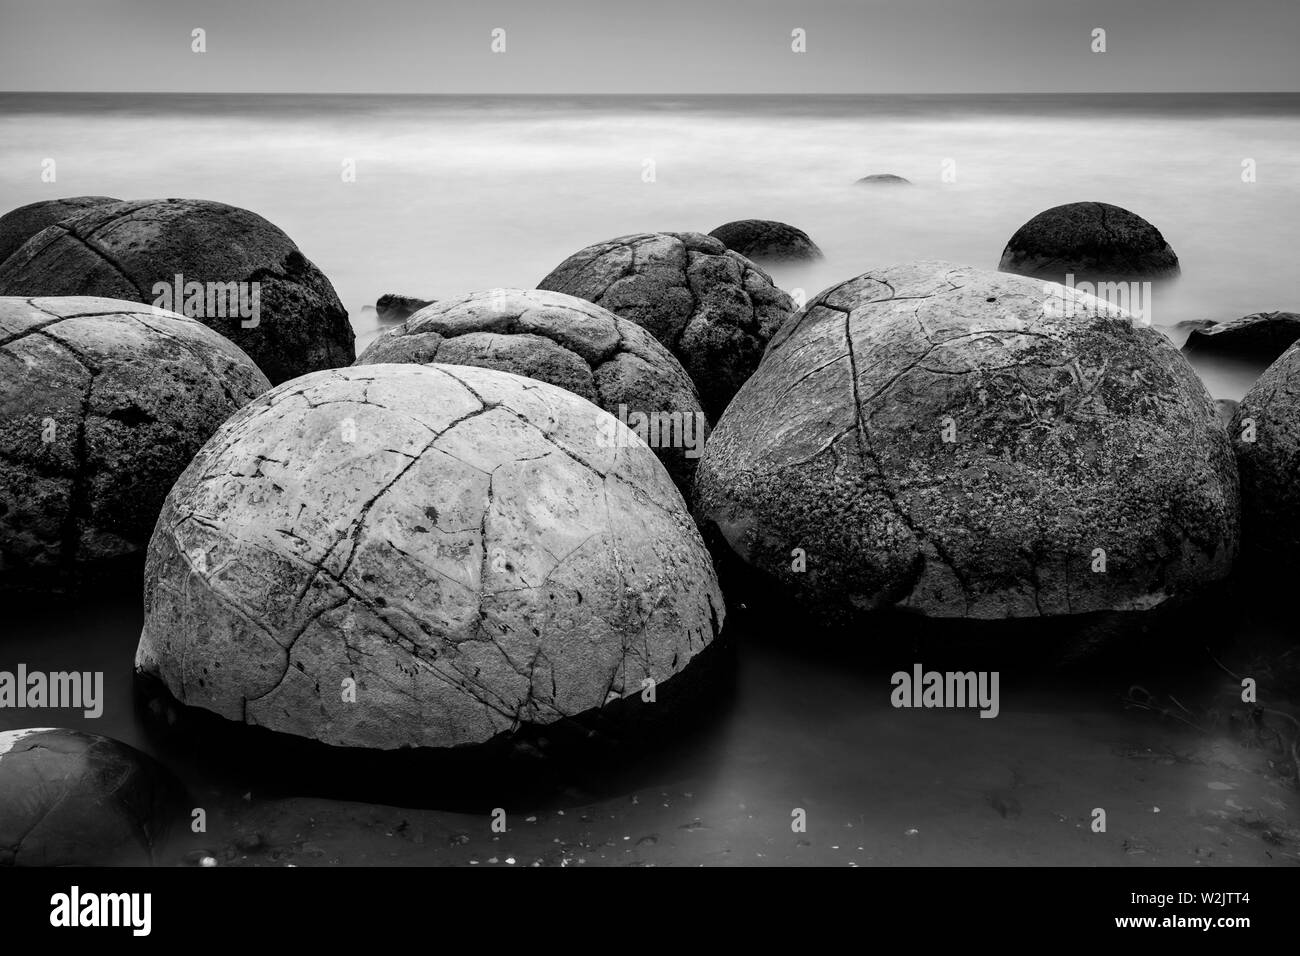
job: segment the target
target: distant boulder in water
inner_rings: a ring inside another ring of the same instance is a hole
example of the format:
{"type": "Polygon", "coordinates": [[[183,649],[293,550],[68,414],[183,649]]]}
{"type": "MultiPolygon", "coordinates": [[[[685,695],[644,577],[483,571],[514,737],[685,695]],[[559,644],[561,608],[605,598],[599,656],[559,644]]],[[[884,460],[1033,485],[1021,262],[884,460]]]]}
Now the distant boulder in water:
{"type": "Polygon", "coordinates": [[[756,262],[772,262],[809,260],[823,258],[822,252],[804,231],[784,222],[756,219],[747,219],[729,222],[712,230],[709,234],[720,241],[729,249],[756,262]]]}
{"type": "Polygon", "coordinates": [[[378,319],[381,323],[398,323],[403,322],[415,313],[426,306],[432,304],[434,300],[430,300],[390,293],[379,296],[375,306],[378,319]]]}
{"type": "Polygon", "coordinates": [[[858,185],[907,185],[911,184],[910,180],[894,174],[886,173],[880,174],[873,174],[860,178],[857,182],[858,185]]]}
{"type": "Polygon", "coordinates": [[[1214,355],[1255,360],[1267,365],[1272,363],[1300,338],[1300,313],[1276,311],[1256,313],[1233,320],[1214,324],[1207,328],[1192,330],[1184,346],[1184,351],[1190,354],[1214,355]]]}
{"type": "Polygon", "coordinates": [[[1017,230],[1004,249],[998,268],[1002,271],[1061,282],[1070,274],[1080,280],[1135,280],[1173,277],[1180,273],[1178,258],[1157,228],[1141,217],[1123,208],[1100,202],[1078,202],[1056,206],[1036,215],[1017,230]]]}
{"type": "Polygon", "coordinates": [[[0,262],[4,261],[28,239],[50,226],[90,209],[121,201],[112,197],[94,196],[79,196],[38,201],[15,209],[0,217],[0,262]]]}

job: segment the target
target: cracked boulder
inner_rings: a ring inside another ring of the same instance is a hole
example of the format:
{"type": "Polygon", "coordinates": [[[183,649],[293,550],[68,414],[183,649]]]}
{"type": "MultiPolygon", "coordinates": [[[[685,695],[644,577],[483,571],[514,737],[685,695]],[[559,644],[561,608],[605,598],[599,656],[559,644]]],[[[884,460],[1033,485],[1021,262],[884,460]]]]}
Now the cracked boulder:
{"type": "Polygon", "coordinates": [[[137,569],[168,491],[201,446],[230,415],[271,385],[246,355],[223,337],[195,320],[131,302],[91,297],[33,298],[0,297],[0,588],[39,589],[71,585],[130,565],[137,569]]]}
{"type": "Polygon", "coordinates": [[[1240,472],[1244,542],[1251,557],[1293,567],[1300,559],[1300,490],[1297,486],[1297,464],[1300,460],[1300,343],[1292,346],[1264,372],[1240,402],[1228,429],[1235,451],[1240,472]]]}
{"type": "Polygon", "coordinates": [[[719,240],[729,249],[756,262],[781,262],[810,260],[822,258],[822,252],[804,231],[786,223],[768,220],[748,219],[725,223],[711,231],[709,235],[719,240]]]}
{"type": "Polygon", "coordinates": [[[171,773],[147,755],[112,738],[66,729],[34,728],[0,732],[0,866],[148,866],[157,862],[161,842],[188,817],[184,789],[171,773]]]}
{"type": "Polygon", "coordinates": [[[819,617],[848,622],[861,612],[896,607],[939,618],[998,619],[1152,609],[1226,577],[1237,548],[1240,501],[1231,450],[1211,399],[1186,360],[1165,337],[1094,298],[1057,286],[1061,297],[1046,301],[1040,281],[936,262],[919,262],[861,275],[822,292],[773,339],[763,363],[718,422],[697,472],[696,509],[746,562],[780,581],[819,617]]]}
{"type": "Polygon", "coordinates": [[[637,233],[591,246],[569,257],[539,283],[539,288],[584,298],[648,330],[677,357],[697,386],[706,415],[715,422],[736,392],[758,365],[767,342],[794,309],[791,297],[775,286],[766,272],[713,237],[697,233],[637,233]]]}
{"type": "Polygon", "coordinates": [[[171,493],[151,542],[145,582],[145,621],[135,661],[142,677],[158,679],[179,702],[236,721],[333,745],[383,749],[481,744],[520,729],[593,714],[679,675],[718,636],[725,614],[711,560],[668,474],[642,443],[606,444],[599,436],[616,420],[580,397],[548,384],[493,370],[451,365],[383,364],[316,373],[272,390],[231,419],[202,450],[171,493]]]}
{"type": "Polygon", "coordinates": [[[94,196],[82,196],[38,201],[15,209],[0,217],[0,264],[31,237],[46,228],[90,209],[119,202],[121,201],[110,197],[94,196]]]}
{"type": "Polygon", "coordinates": [[[547,382],[584,397],[629,425],[655,452],[684,495],[688,493],[709,430],[694,384],[673,355],[644,329],[588,301],[560,293],[537,290],[494,289],[440,302],[420,311],[406,323],[381,335],[358,359],[356,365],[405,362],[462,365],[491,368],[547,382]]]}
{"type": "Polygon", "coordinates": [[[998,267],[1000,271],[1062,282],[1071,274],[1079,281],[1156,279],[1177,276],[1180,271],[1178,258],[1157,228],[1141,217],[1123,208],[1100,202],[1076,202],[1053,207],[1038,214],[1019,228],[1005,247],[998,267]]]}
{"type": "Polygon", "coordinates": [[[93,208],[40,231],[0,265],[0,295],[31,296],[89,295],[130,300],[158,306],[193,317],[233,341],[253,359],[273,384],[313,371],[347,365],[355,358],[354,335],[348,316],[329,280],[278,227],[248,210],[205,200],[168,199],[124,202],[93,208]]]}

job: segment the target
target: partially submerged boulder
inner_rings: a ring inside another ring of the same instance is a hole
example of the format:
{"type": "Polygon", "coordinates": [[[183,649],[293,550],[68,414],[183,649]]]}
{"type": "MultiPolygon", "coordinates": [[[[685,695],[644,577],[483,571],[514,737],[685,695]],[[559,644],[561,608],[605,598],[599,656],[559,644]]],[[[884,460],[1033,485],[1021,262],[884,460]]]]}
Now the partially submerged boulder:
{"type": "Polygon", "coordinates": [[[399,323],[404,321],[421,309],[431,304],[434,301],[390,293],[386,293],[378,298],[376,305],[377,318],[382,323],[399,323]]]}
{"type": "Polygon", "coordinates": [[[708,425],[694,385],[674,356],[647,331],[582,298],[539,290],[494,289],[440,302],[424,309],[402,325],[383,334],[358,357],[357,365],[403,362],[452,364],[491,368],[544,381],[580,395],[621,420],[649,444],[683,493],[688,495],[698,460],[708,436],[708,425]]]}
{"type": "Polygon", "coordinates": [[[132,302],[86,297],[20,299],[0,297],[0,588],[43,588],[67,585],[141,559],[168,490],[206,440],[231,414],[271,386],[249,357],[223,337],[195,320],[132,302]]]}
{"type": "Polygon", "coordinates": [[[1271,364],[1300,338],[1300,313],[1276,311],[1250,314],[1237,319],[1214,324],[1207,328],[1191,330],[1183,350],[1190,354],[1224,356],[1271,364]]]}
{"type": "Polygon", "coordinates": [[[160,863],[159,850],[168,833],[189,818],[182,785],[160,764],[134,748],[107,737],[66,729],[34,728],[0,732],[0,866],[139,866],[160,863]]]}
{"type": "Polygon", "coordinates": [[[1164,337],[1096,299],[1064,289],[1049,303],[1039,281],[942,263],[920,262],[865,274],[822,292],[772,340],[766,358],[716,426],[697,473],[696,508],[701,520],[716,525],[742,559],[785,584],[815,615],[836,622],[852,621],[861,612],[898,606],[934,617],[1003,618],[1146,610],[1180,598],[1227,576],[1237,548],[1239,502],[1235,468],[1214,404],[1188,363],[1164,337]]]}
{"type": "Polygon", "coordinates": [[[1276,565],[1286,572],[1300,562],[1300,484],[1297,480],[1297,464],[1300,460],[1300,344],[1295,344],[1269,366],[1243,398],[1228,429],[1237,459],[1241,482],[1243,541],[1249,556],[1257,562],[1276,565]]]}
{"type": "Polygon", "coordinates": [[[909,179],[893,174],[885,173],[883,174],[871,174],[857,180],[857,184],[862,185],[900,185],[911,184],[909,179]]]}
{"type": "Polygon", "coordinates": [[[15,209],[0,217],[0,264],[31,237],[48,227],[89,209],[120,202],[117,198],[99,196],[80,196],[38,201],[15,209]]]}
{"type": "Polygon", "coordinates": [[[347,365],[355,358],[354,335],[348,315],[330,282],[281,229],[248,210],[210,201],[181,199],[122,202],[93,208],[53,225],[32,237],[0,266],[0,295],[29,297],[87,295],[147,303],[196,318],[235,343],[254,360],[273,384],[316,370],[347,365]]]}
{"type": "Polygon", "coordinates": [[[666,472],[642,443],[624,440],[611,446],[600,437],[624,427],[589,402],[548,384],[493,370],[460,366],[383,364],[316,373],[273,390],[232,418],[203,449],[172,490],[151,544],[145,584],[145,622],[135,661],[142,676],[159,679],[179,702],[237,721],[334,745],[382,749],[481,744],[526,725],[545,725],[591,713],[675,677],[715,640],[725,615],[710,557],[666,472]]]}
{"type": "Polygon", "coordinates": [[[766,343],[795,308],[789,296],[774,285],[765,271],[712,237],[697,233],[641,233],[596,244],[570,256],[538,284],[539,288],[585,298],[648,330],[678,358],[697,386],[705,413],[714,422],[761,359],[766,343]]]}
{"type": "Polygon", "coordinates": [[[755,262],[782,262],[822,259],[823,253],[803,230],[783,222],[757,219],[745,219],[726,223],[712,230],[709,235],[723,243],[727,248],[755,262]]]}
{"type": "Polygon", "coordinates": [[[1100,202],[1074,202],[1053,207],[1036,215],[1018,229],[1005,247],[998,267],[1000,271],[1064,282],[1070,275],[1079,280],[1133,280],[1165,278],[1179,274],[1180,268],[1177,256],[1156,227],[1141,217],[1123,208],[1100,202]]]}

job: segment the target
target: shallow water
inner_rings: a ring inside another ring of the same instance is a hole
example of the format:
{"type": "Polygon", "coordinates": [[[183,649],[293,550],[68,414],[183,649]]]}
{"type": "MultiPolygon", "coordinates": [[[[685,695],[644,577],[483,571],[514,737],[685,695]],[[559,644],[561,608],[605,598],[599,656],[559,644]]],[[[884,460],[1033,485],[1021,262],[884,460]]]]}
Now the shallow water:
{"type": "MultiPolygon", "coordinates": [[[[827,255],[813,266],[772,270],[781,286],[808,294],[869,268],[924,256],[995,268],[1005,241],[1029,216],[1060,202],[1095,198],[1130,208],[1157,224],[1182,259],[1183,277],[1157,288],[1152,320],[1181,342],[1177,322],[1300,307],[1294,252],[1300,238],[1300,97],[902,97],[606,99],[545,98],[24,96],[0,94],[0,207],[61,195],[198,196],[249,207],[284,228],[335,283],[364,345],[379,332],[370,304],[383,291],[437,297],[493,286],[531,286],[570,253],[594,241],[644,229],[707,230],[731,218],[785,219],[807,230],[827,255]],[[871,172],[896,172],[915,181],[910,188],[859,188],[853,181],[871,172]],[[39,182],[42,158],[58,160],[58,184],[39,182]],[[1240,182],[1242,158],[1257,160],[1259,182],[1240,182]],[[340,181],[341,162],[357,160],[357,182],[340,181]],[[945,159],[955,160],[956,182],[941,180],[945,159]],[[644,160],[654,160],[654,182],[643,181],[644,160]]],[[[1226,676],[1199,651],[1207,641],[1241,649],[1295,640],[1286,613],[1206,615],[1206,633],[1188,632],[1179,668],[1122,662],[1085,675],[1025,674],[1004,687],[1001,716],[989,721],[968,712],[893,710],[888,703],[890,671],[913,664],[908,653],[870,660],[818,650],[819,635],[796,623],[781,630],[733,607],[729,634],[740,647],[735,695],[686,742],[608,776],[521,802],[503,793],[511,829],[494,837],[486,815],[441,805],[436,787],[386,806],[277,787],[154,736],[132,705],[132,661],[141,621],[138,594],[130,587],[110,601],[55,601],[6,620],[0,667],[104,671],[108,706],[98,721],[67,712],[0,711],[0,730],[51,723],[106,734],[152,752],[178,771],[210,814],[211,832],[169,846],[164,863],[200,848],[231,864],[438,862],[486,865],[880,863],[1294,864],[1300,861],[1300,805],[1282,754],[1220,722],[1194,730],[1178,718],[1122,706],[1132,683],[1183,700],[1200,721],[1222,703],[1226,676]],[[1093,808],[1108,809],[1108,832],[1091,832],[1093,808]],[[791,832],[794,809],[807,811],[807,833],[791,832]]],[[[1215,397],[1240,398],[1260,368],[1198,359],[1197,366],[1215,397]]]]}

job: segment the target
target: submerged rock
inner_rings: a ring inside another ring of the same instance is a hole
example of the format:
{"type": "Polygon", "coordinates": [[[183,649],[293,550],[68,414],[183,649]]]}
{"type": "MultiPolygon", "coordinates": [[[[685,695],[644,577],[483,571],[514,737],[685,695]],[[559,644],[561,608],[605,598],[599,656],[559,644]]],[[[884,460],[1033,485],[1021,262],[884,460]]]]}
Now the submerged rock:
{"type": "Polygon", "coordinates": [[[549,384],[491,370],[458,366],[384,364],[317,373],[274,389],[239,413],[206,445],[172,491],[151,543],[145,583],[145,622],[135,662],[143,678],[157,678],[179,702],[230,719],[330,744],[365,748],[444,747],[483,743],[523,725],[547,725],[601,709],[678,675],[716,639],[725,615],[710,558],[667,473],[643,444],[606,447],[599,436],[620,424],[594,405],[549,384]]]}
{"type": "Polygon", "coordinates": [[[1300,344],[1295,344],[1269,366],[1243,398],[1228,429],[1237,458],[1241,484],[1243,531],[1243,542],[1249,556],[1258,561],[1281,562],[1284,569],[1293,567],[1300,559],[1300,484],[1297,480],[1296,462],[1300,460],[1300,344]]]}
{"type": "Polygon", "coordinates": [[[1201,354],[1243,358],[1270,364],[1300,338],[1300,314],[1290,312],[1277,311],[1251,314],[1237,319],[1214,324],[1207,328],[1192,330],[1183,349],[1190,354],[1201,354]]]}
{"type": "Polygon", "coordinates": [[[1156,227],[1141,217],[1123,208],[1100,202],[1076,202],[1053,207],[1035,216],[1018,229],[1005,247],[998,267],[1000,271],[1063,282],[1071,274],[1078,280],[1130,280],[1163,278],[1178,275],[1180,270],[1177,256],[1156,227]]]}
{"type": "Polygon", "coordinates": [[[558,293],[539,290],[495,289],[444,301],[422,310],[404,324],[381,335],[358,359],[356,365],[402,362],[451,364],[491,368],[543,381],[575,393],[618,417],[651,446],[684,495],[689,493],[697,463],[709,431],[695,387],[675,357],[647,331],[586,300],[558,293]]]}
{"type": "Polygon", "coordinates": [[[243,348],[273,384],[316,370],[347,365],[355,358],[354,334],[347,314],[328,279],[299,250],[285,232],[248,210],[204,200],[171,199],[124,202],[93,208],[39,232],[0,265],[0,295],[27,296],[95,295],[153,304],[197,319],[243,348]]]}
{"type": "Polygon", "coordinates": [[[896,185],[911,184],[909,179],[893,174],[885,174],[872,174],[861,178],[857,180],[857,184],[862,185],[896,185]]]}
{"type": "Polygon", "coordinates": [[[271,386],[247,355],[223,337],[195,320],[127,301],[87,297],[0,299],[0,588],[38,588],[70,584],[142,557],[167,492],[205,441],[234,412],[271,386]]]}
{"type": "Polygon", "coordinates": [[[786,223],[768,220],[749,219],[729,222],[712,230],[709,235],[719,240],[729,249],[756,262],[770,261],[775,262],[809,260],[822,258],[822,252],[804,231],[786,223]]]}
{"type": "Polygon", "coordinates": [[[714,422],[760,361],[766,343],[794,309],[792,299],[774,285],[765,271],[712,237],[695,233],[641,233],[593,245],[569,257],[539,283],[539,288],[574,295],[591,301],[648,330],[678,358],[697,386],[705,413],[714,422]]]}
{"type": "Polygon", "coordinates": [[[1049,305],[1037,280],[924,261],[866,274],[822,292],[772,340],[765,360],[717,424],[697,473],[696,507],[701,519],[715,524],[742,559],[784,583],[815,615],[841,623],[864,611],[895,606],[936,617],[1001,618],[1144,610],[1183,597],[1227,575],[1237,548],[1239,495],[1231,452],[1213,402],[1187,362],[1165,338],[1092,297],[1061,288],[1061,299],[1049,305]]]}
{"type": "Polygon", "coordinates": [[[47,227],[92,208],[119,202],[116,198],[98,196],[80,196],[38,201],[15,209],[0,217],[0,264],[30,238],[47,227]]]}
{"type": "Polygon", "coordinates": [[[161,862],[155,855],[167,833],[189,816],[182,786],[165,768],[138,750],[110,738],[72,730],[37,728],[0,732],[0,866],[140,866],[161,862]]]}
{"type": "Polygon", "coordinates": [[[428,300],[395,294],[388,293],[379,297],[376,303],[377,318],[382,323],[399,323],[404,321],[424,307],[432,304],[434,300],[428,300]]]}

